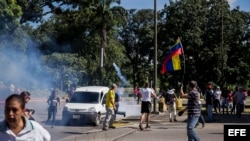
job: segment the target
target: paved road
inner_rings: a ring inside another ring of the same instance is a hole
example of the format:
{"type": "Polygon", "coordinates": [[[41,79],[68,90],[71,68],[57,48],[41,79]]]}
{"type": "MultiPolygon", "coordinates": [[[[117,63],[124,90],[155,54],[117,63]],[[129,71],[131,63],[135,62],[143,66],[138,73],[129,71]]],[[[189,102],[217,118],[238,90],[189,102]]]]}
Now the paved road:
{"type": "MultiPolygon", "coordinates": [[[[91,130],[97,130],[101,129],[101,125],[96,127],[97,126],[87,125],[77,125],[65,126],[61,124],[62,114],[62,108],[58,111],[56,119],[56,123],[53,129],[51,126],[45,122],[47,119],[47,110],[48,106],[46,102],[46,99],[38,99],[34,98],[25,106],[28,108],[36,109],[34,110],[36,111],[34,115],[35,120],[42,124],[51,134],[52,136],[52,141],[59,140],[68,137],[73,137],[75,136],[91,130]]],[[[125,100],[125,99],[121,101],[120,106],[120,110],[122,111],[126,111],[127,116],[135,115],[139,115],[140,113],[140,107],[134,100],[130,100],[130,98],[125,100]]],[[[3,120],[4,116],[4,105],[2,101],[0,104],[0,121],[3,120]]],[[[123,118],[122,114],[117,116],[118,120],[123,118]]],[[[61,107],[63,107],[64,103],[63,101],[61,107]]]]}
{"type": "MultiPolygon", "coordinates": [[[[54,128],[47,124],[45,122],[47,118],[47,104],[45,99],[32,101],[27,105],[27,107],[36,109],[36,114],[35,112],[34,118],[39,122],[51,133],[52,137],[52,141],[71,141],[69,140],[80,141],[86,140],[91,141],[132,141],[137,140],[150,141],[154,140],[161,141],[169,140],[170,141],[182,141],[187,140],[186,129],[185,116],[178,117],[178,123],[170,123],[167,117],[167,112],[161,113],[160,115],[152,114],[152,127],[144,131],[140,131],[138,127],[139,118],[140,110],[140,106],[131,98],[123,98],[120,108],[121,111],[126,111],[128,117],[120,122],[116,123],[117,129],[105,131],[101,131],[101,126],[96,127],[87,125],[71,126],[62,126],[60,120],[61,120],[62,112],[61,110],[58,111],[56,125],[54,128]]],[[[196,130],[200,137],[202,141],[223,141],[223,128],[224,124],[250,124],[250,115],[244,115],[241,119],[237,119],[235,115],[215,115],[216,119],[215,123],[207,123],[204,129],[198,128],[196,130]]],[[[3,118],[3,104],[0,104],[0,111],[1,113],[0,120],[4,119],[3,118]]],[[[123,116],[119,116],[120,120],[123,116]]]]}

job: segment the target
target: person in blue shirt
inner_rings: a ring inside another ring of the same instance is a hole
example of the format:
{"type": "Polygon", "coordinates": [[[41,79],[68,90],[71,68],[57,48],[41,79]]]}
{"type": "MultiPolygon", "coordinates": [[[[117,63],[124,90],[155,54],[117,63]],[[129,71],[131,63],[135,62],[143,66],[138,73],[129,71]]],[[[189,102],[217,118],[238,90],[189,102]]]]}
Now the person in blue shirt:
{"type": "Polygon", "coordinates": [[[119,103],[121,99],[121,97],[116,91],[115,96],[115,103],[116,107],[115,114],[115,119],[116,121],[116,116],[117,114],[120,115],[124,115],[122,116],[126,117],[126,112],[122,111],[119,111],[119,103]]]}

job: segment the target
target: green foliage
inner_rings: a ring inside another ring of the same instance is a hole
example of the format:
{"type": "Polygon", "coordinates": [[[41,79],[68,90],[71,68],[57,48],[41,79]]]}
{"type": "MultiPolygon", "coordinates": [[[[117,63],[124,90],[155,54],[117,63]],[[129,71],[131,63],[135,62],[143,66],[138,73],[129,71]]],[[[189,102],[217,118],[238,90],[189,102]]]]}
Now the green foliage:
{"type": "Polygon", "coordinates": [[[0,32],[1,34],[5,34],[10,31],[11,31],[17,27],[19,26],[18,17],[19,19],[22,13],[22,10],[20,6],[16,4],[15,0],[1,0],[0,3],[0,32]]]}
{"type": "MultiPolygon", "coordinates": [[[[75,85],[108,85],[114,82],[120,84],[120,80],[114,68],[113,63],[120,67],[122,73],[133,86],[142,86],[145,80],[151,81],[153,79],[154,45],[154,9],[143,9],[139,10],[131,9],[127,10],[119,6],[120,0],[51,0],[1,0],[0,5],[0,45],[1,53],[0,60],[3,66],[8,66],[8,61],[13,60],[23,62],[28,58],[33,56],[34,49],[38,50],[40,59],[45,69],[37,65],[35,61],[30,60],[26,63],[33,66],[32,71],[35,75],[43,74],[50,76],[55,86],[65,90],[70,86],[75,85]],[[34,29],[29,26],[28,22],[41,23],[38,27],[34,29]],[[4,52],[11,49],[14,53],[7,58],[4,52]],[[101,60],[101,47],[104,51],[104,58],[101,60]],[[101,69],[101,61],[105,63],[101,69]],[[48,14],[52,15],[44,20],[48,14]]],[[[157,84],[164,89],[171,87],[176,87],[178,81],[180,81],[186,84],[191,79],[197,80],[200,87],[203,89],[208,82],[212,82],[217,85],[224,86],[234,86],[238,84],[248,86],[250,77],[249,71],[250,58],[249,51],[250,31],[249,27],[250,16],[249,12],[241,11],[238,7],[234,9],[230,9],[228,2],[219,0],[190,0],[172,1],[157,13],[158,33],[157,39],[158,47],[158,80],[157,84]],[[162,63],[166,56],[178,37],[180,37],[184,48],[185,55],[182,59],[182,70],[171,72],[161,76],[160,72],[162,63]]],[[[1,74],[0,79],[5,78],[1,74]]]]}
{"type": "Polygon", "coordinates": [[[54,76],[53,81],[54,85],[63,90],[68,89],[70,85],[76,86],[76,85],[80,84],[84,84],[86,83],[85,79],[87,76],[86,71],[85,73],[86,67],[85,69],[86,64],[86,60],[82,57],[80,57],[76,54],[60,53],[52,53],[54,54],[42,56],[42,60],[45,66],[47,66],[45,71],[49,74],[47,75],[54,76]]]}

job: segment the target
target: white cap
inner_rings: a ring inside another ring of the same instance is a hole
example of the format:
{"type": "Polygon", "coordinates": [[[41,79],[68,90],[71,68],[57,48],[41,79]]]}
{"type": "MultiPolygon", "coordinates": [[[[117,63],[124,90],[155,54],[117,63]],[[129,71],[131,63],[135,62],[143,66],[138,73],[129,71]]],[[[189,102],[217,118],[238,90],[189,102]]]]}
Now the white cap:
{"type": "Polygon", "coordinates": [[[174,89],[170,89],[172,90],[168,90],[167,93],[170,94],[174,94],[174,89]]]}
{"type": "Polygon", "coordinates": [[[117,86],[114,82],[111,86],[111,88],[117,88],[117,86]]]}

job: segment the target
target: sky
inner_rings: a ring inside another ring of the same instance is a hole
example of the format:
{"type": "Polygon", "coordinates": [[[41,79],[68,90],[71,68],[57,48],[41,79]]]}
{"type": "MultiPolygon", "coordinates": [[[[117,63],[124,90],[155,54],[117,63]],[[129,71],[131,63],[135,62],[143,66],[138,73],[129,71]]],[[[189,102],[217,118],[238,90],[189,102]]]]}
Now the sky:
{"type": "MultiPolygon", "coordinates": [[[[134,8],[135,9],[146,9],[148,8],[153,9],[154,7],[154,0],[121,0],[121,4],[120,6],[124,7],[126,9],[130,9],[134,8]]],[[[250,0],[228,0],[231,8],[235,8],[236,6],[240,6],[240,10],[241,10],[245,11],[250,12],[250,0]]],[[[157,8],[158,10],[163,9],[164,5],[170,1],[168,0],[157,0],[157,8]]]]}

